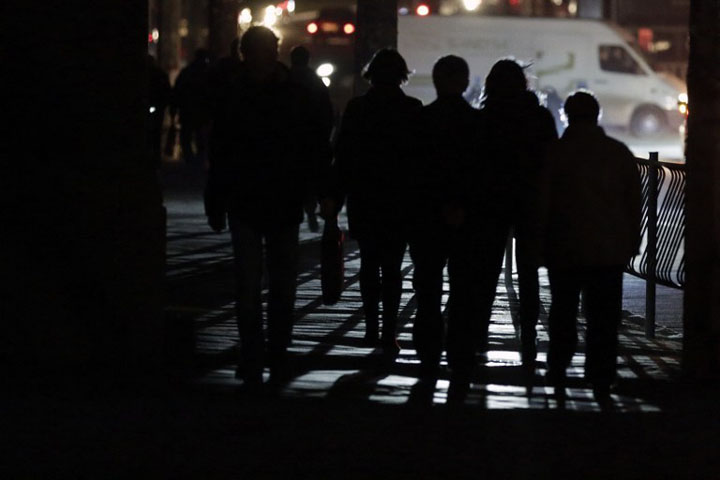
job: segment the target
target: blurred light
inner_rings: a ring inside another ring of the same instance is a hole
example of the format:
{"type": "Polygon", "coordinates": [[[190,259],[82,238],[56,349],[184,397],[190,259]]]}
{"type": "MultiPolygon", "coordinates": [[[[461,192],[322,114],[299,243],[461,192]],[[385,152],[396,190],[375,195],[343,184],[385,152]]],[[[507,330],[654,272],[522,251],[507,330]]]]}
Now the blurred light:
{"type": "Polygon", "coordinates": [[[278,17],[282,16],[283,12],[283,8],[279,6],[275,8],[275,15],[278,17]]]}
{"type": "Polygon", "coordinates": [[[353,24],[351,23],[346,23],[343,28],[344,33],[348,34],[349,35],[354,33],[355,32],[355,28],[353,24]]]}
{"type": "Polygon", "coordinates": [[[688,113],[688,106],[685,104],[679,104],[678,107],[678,111],[683,115],[687,115],[688,113]]]}
{"type": "Polygon", "coordinates": [[[151,113],[151,114],[155,112],[156,111],[156,107],[152,106],[150,106],[149,109],[149,113],[151,113]]]}
{"type": "Polygon", "coordinates": [[[398,11],[399,15],[406,15],[409,13],[409,9],[406,7],[401,7],[398,11]]]}
{"type": "Polygon", "coordinates": [[[276,11],[274,6],[270,5],[271,6],[266,7],[263,22],[263,26],[270,27],[274,26],[277,21],[276,11]]]}
{"type": "Polygon", "coordinates": [[[678,101],[683,103],[687,103],[688,101],[688,97],[687,93],[680,93],[678,96],[678,101]]]}
{"type": "Polygon", "coordinates": [[[572,15],[576,15],[578,10],[578,6],[577,1],[573,0],[569,3],[568,8],[568,12],[572,15]]]}
{"type": "Polygon", "coordinates": [[[482,0],[463,0],[463,4],[464,8],[468,11],[474,11],[478,9],[482,3],[482,0]]]}
{"type": "Polygon", "coordinates": [[[512,6],[518,6],[520,2],[519,0],[509,0],[509,4],[512,6]]]}
{"type": "Polygon", "coordinates": [[[152,43],[153,41],[152,33],[149,33],[148,36],[148,43],[152,43]]]}
{"type": "Polygon", "coordinates": [[[317,33],[318,29],[318,25],[314,22],[310,22],[312,23],[308,24],[306,30],[307,28],[308,33],[313,34],[317,33]]]}
{"type": "Polygon", "coordinates": [[[317,75],[321,77],[327,77],[331,75],[334,71],[334,67],[332,64],[328,63],[324,63],[319,66],[316,70],[317,75]]]}
{"type": "Polygon", "coordinates": [[[295,0],[288,0],[287,5],[287,10],[289,13],[293,13],[295,10],[296,5],[295,4],[295,0]]]}
{"type": "Polygon", "coordinates": [[[248,24],[252,23],[253,18],[252,15],[250,8],[246,8],[242,9],[238,17],[238,23],[241,24],[248,24]]]}
{"type": "Polygon", "coordinates": [[[326,87],[329,87],[331,84],[331,79],[328,77],[322,77],[321,79],[323,83],[324,83],[326,87]]]}
{"type": "Polygon", "coordinates": [[[155,27],[152,31],[151,36],[153,41],[156,42],[159,40],[159,30],[156,28],[155,27]]]}
{"type": "Polygon", "coordinates": [[[417,7],[416,12],[418,16],[426,16],[430,14],[430,9],[427,5],[423,4],[421,4],[417,7]]]}
{"type": "Polygon", "coordinates": [[[557,6],[561,6],[563,2],[563,0],[552,0],[553,3],[557,6]]]}

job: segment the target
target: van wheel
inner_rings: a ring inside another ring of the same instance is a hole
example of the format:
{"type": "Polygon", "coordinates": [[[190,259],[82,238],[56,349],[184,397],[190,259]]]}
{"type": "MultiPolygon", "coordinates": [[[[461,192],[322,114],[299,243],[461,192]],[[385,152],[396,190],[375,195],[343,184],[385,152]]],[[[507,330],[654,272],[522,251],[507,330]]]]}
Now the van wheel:
{"type": "Polygon", "coordinates": [[[657,107],[647,106],[639,108],[633,113],[630,124],[630,129],[633,135],[640,137],[645,137],[657,135],[665,130],[667,125],[667,120],[664,112],[657,107]]]}

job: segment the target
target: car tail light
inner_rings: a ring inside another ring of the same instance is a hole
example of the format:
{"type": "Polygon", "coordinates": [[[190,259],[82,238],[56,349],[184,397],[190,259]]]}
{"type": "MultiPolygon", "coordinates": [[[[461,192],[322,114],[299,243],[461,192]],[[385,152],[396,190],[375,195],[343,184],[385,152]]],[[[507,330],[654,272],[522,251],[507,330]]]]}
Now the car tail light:
{"type": "Polygon", "coordinates": [[[317,24],[318,23],[312,22],[308,24],[306,28],[308,33],[313,34],[317,33],[319,29],[319,28],[317,24]]]}
{"type": "Polygon", "coordinates": [[[343,30],[345,34],[350,35],[354,33],[355,31],[355,26],[351,23],[347,23],[343,26],[343,30]]]}

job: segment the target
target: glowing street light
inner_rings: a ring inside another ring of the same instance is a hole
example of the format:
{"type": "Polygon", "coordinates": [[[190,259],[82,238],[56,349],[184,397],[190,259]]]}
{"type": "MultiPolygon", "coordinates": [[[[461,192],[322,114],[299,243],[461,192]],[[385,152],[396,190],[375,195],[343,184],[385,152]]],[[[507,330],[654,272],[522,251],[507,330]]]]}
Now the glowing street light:
{"type": "Polygon", "coordinates": [[[416,12],[418,16],[425,16],[429,15],[430,11],[430,9],[427,5],[423,4],[421,4],[417,7],[416,12]]]}
{"type": "Polygon", "coordinates": [[[464,8],[468,11],[474,11],[478,9],[482,3],[482,0],[463,0],[463,4],[464,8]]]}

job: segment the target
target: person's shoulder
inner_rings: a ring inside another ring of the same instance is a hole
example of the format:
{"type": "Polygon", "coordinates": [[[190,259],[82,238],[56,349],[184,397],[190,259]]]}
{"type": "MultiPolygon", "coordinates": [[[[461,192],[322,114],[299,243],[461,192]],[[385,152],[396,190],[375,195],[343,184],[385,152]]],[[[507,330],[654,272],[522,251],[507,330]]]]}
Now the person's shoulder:
{"type": "Polygon", "coordinates": [[[419,110],[423,107],[423,105],[422,101],[416,98],[411,96],[405,95],[404,98],[404,102],[408,107],[413,108],[419,110]]]}

